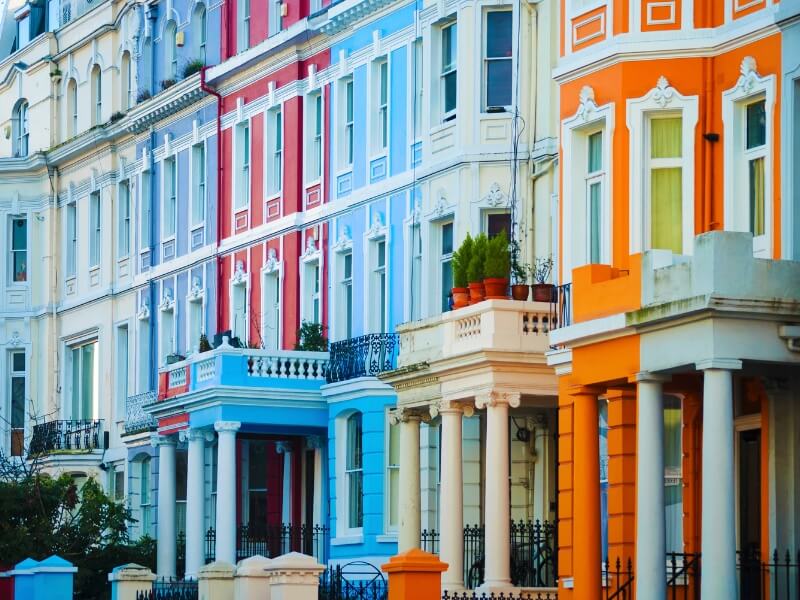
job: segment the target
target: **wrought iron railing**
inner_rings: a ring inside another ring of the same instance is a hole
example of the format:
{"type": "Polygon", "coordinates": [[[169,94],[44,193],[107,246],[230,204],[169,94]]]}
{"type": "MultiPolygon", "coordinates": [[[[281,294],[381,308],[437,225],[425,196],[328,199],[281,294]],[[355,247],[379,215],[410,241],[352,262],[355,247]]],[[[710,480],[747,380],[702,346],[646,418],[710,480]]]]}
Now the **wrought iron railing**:
{"type": "Polygon", "coordinates": [[[558,600],[558,593],[555,591],[524,591],[526,590],[493,593],[479,592],[472,590],[467,590],[463,591],[444,591],[442,595],[442,600],[558,600]]]}
{"type": "Polygon", "coordinates": [[[102,428],[102,420],[54,420],[34,425],[29,451],[29,455],[43,455],[66,451],[104,449],[107,445],[102,428]]]}
{"type": "Polygon", "coordinates": [[[330,347],[330,360],[327,375],[327,383],[343,381],[366,376],[376,376],[383,372],[393,370],[396,366],[399,349],[399,335],[391,333],[378,333],[365,335],[332,343],[330,347]]]}
{"type": "Polygon", "coordinates": [[[161,578],[154,580],[152,590],[141,590],[136,592],[136,600],[198,600],[198,581],[191,579],[161,578]]]}
{"type": "Polygon", "coordinates": [[[604,600],[632,600],[634,591],[634,578],[632,561],[629,557],[626,562],[618,558],[613,563],[605,562],[602,568],[602,596],[604,600]]]}
{"type": "Polygon", "coordinates": [[[700,600],[700,554],[667,552],[667,561],[666,586],[668,600],[700,600]]]}
{"type": "Polygon", "coordinates": [[[439,532],[432,529],[430,530],[426,529],[421,532],[420,547],[421,550],[434,554],[439,554],[439,543],[440,539],[439,532]]]}
{"type": "Polygon", "coordinates": [[[157,420],[144,408],[157,401],[157,391],[148,391],[137,395],[129,396],[126,400],[125,435],[155,430],[157,426],[157,420]]]}
{"type": "Polygon", "coordinates": [[[176,574],[178,578],[183,579],[185,574],[186,554],[186,536],[184,531],[178,531],[176,538],[176,574]]]}
{"type": "Polygon", "coordinates": [[[800,600],[800,550],[793,554],[789,551],[781,552],[776,550],[764,560],[758,549],[753,548],[743,551],[737,551],[737,566],[739,573],[739,582],[740,598],[750,600],[800,600]]]}
{"type": "MultiPolygon", "coordinates": [[[[241,525],[237,528],[236,537],[236,561],[256,555],[260,555],[270,558],[294,551],[300,552],[314,557],[320,562],[325,563],[327,554],[327,546],[329,531],[328,527],[320,525],[301,525],[284,524],[280,525],[265,525],[255,526],[241,525]]],[[[207,563],[215,560],[216,545],[216,531],[212,527],[206,532],[205,541],[205,557],[207,563]]]]}
{"type": "Polygon", "coordinates": [[[571,283],[567,283],[556,287],[553,291],[553,299],[550,305],[550,329],[552,330],[563,327],[566,327],[572,324],[572,319],[571,310],[572,306],[571,283]]]}
{"type": "Polygon", "coordinates": [[[318,595],[319,600],[388,600],[388,587],[386,579],[379,570],[369,563],[361,561],[355,561],[344,565],[333,565],[327,568],[320,576],[318,595]]]}

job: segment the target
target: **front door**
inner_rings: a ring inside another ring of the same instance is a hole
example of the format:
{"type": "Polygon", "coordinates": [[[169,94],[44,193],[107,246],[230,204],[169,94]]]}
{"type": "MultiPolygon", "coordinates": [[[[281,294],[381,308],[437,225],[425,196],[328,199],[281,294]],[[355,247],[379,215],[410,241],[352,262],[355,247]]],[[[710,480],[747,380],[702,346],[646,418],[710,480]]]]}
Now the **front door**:
{"type": "Polygon", "coordinates": [[[761,565],[760,549],[761,543],[761,429],[749,429],[737,432],[738,452],[738,482],[739,508],[738,515],[740,562],[740,582],[741,598],[760,600],[762,596],[760,583],[761,565]]]}

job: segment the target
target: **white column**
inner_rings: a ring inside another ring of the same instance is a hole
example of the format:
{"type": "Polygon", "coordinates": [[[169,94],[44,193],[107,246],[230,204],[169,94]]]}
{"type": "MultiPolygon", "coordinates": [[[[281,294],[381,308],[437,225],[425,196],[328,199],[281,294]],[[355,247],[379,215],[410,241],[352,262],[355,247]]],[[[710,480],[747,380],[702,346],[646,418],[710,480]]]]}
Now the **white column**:
{"type": "Polygon", "coordinates": [[[313,464],[306,467],[313,469],[314,477],[313,482],[313,490],[306,493],[313,492],[313,514],[307,517],[311,521],[305,524],[314,526],[322,524],[322,503],[323,493],[322,489],[323,483],[323,467],[322,446],[323,442],[320,436],[309,436],[307,439],[307,447],[314,450],[313,464]]]}
{"type": "Polygon", "coordinates": [[[152,444],[158,447],[159,455],[157,519],[157,576],[162,577],[174,577],[176,573],[176,468],[175,460],[176,440],[172,436],[153,435],[152,444]]]}
{"type": "Polygon", "coordinates": [[[236,564],[236,433],[241,426],[241,422],[231,421],[217,421],[214,426],[218,434],[217,493],[216,518],[216,561],[222,561],[232,564],[236,564]]]}
{"type": "Polygon", "coordinates": [[[293,490],[292,481],[292,442],[284,441],[276,443],[276,451],[283,456],[282,504],[282,524],[292,524],[292,494],[293,490]]]}
{"type": "Polygon", "coordinates": [[[666,581],[665,577],[666,549],[664,481],[664,428],[662,382],[666,378],[643,372],[636,375],[638,412],[637,425],[637,475],[636,518],[639,525],[636,529],[636,581],[637,597],[655,600],[664,600],[666,596],[666,581]]]}
{"type": "Polygon", "coordinates": [[[516,392],[505,392],[494,391],[476,395],[476,407],[487,408],[485,498],[485,568],[484,581],[480,589],[487,591],[503,590],[511,587],[510,566],[510,500],[509,429],[509,407],[518,407],[520,403],[520,394],[516,392]]]}
{"type": "Polygon", "coordinates": [[[208,434],[204,430],[187,430],[183,436],[188,442],[186,517],[186,577],[196,578],[200,569],[205,563],[204,557],[205,523],[204,511],[205,497],[204,491],[205,481],[205,444],[208,434]]]}
{"type": "Polygon", "coordinates": [[[400,458],[399,493],[400,517],[398,543],[398,553],[420,547],[421,528],[420,507],[420,455],[419,451],[420,439],[420,416],[403,411],[398,411],[396,418],[400,425],[400,458]]]}
{"type": "Polygon", "coordinates": [[[457,590],[464,588],[463,573],[463,482],[462,459],[462,409],[457,405],[442,402],[438,411],[441,416],[441,438],[440,443],[441,461],[439,511],[440,529],[440,559],[448,565],[448,570],[442,574],[442,589],[457,590]]]}
{"type": "Polygon", "coordinates": [[[703,574],[701,581],[701,598],[737,598],[735,514],[733,400],[732,369],[741,369],[741,361],[729,359],[710,359],[696,364],[697,370],[704,370],[703,409],[701,550],[703,574]]]}

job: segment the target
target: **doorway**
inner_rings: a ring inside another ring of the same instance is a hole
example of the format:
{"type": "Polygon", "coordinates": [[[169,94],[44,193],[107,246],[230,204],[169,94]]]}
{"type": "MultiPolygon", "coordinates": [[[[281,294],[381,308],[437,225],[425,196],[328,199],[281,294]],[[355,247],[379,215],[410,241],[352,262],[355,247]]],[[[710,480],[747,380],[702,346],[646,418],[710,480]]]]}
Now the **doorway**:
{"type": "Polygon", "coordinates": [[[737,500],[738,508],[737,522],[739,545],[740,583],[741,597],[756,600],[762,599],[760,576],[761,578],[761,526],[762,514],[761,491],[761,429],[757,427],[739,429],[737,426],[736,437],[737,500]]]}

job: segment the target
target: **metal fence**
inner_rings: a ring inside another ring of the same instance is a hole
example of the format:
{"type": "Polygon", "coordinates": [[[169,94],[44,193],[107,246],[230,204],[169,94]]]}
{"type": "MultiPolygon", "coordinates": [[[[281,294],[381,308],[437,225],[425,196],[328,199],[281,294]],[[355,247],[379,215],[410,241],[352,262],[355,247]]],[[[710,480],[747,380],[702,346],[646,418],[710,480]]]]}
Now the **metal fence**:
{"type": "Polygon", "coordinates": [[[423,551],[435,554],[439,554],[439,531],[424,529],[421,534],[420,547],[423,551]]]}
{"type": "Polygon", "coordinates": [[[102,420],[55,420],[35,425],[34,424],[32,437],[29,449],[29,455],[35,455],[48,454],[54,452],[74,450],[88,450],[103,449],[107,444],[102,429],[102,420]]]}
{"type": "MultiPolygon", "coordinates": [[[[237,528],[236,537],[236,561],[256,555],[260,555],[270,558],[282,555],[294,551],[300,552],[314,557],[320,562],[326,562],[329,528],[321,525],[303,525],[284,524],[272,526],[267,525],[255,526],[241,525],[237,528]]],[[[214,561],[216,546],[216,531],[211,527],[207,532],[205,538],[205,554],[206,562],[214,561]]]]}
{"type": "Polygon", "coordinates": [[[343,381],[366,376],[376,376],[383,372],[393,370],[396,366],[397,356],[399,352],[399,335],[392,333],[376,333],[348,339],[332,343],[330,347],[330,356],[327,377],[327,383],[343,381]]]}
{"type": "Polygon", "coordinates": [[[781,552],[776,550],[764,560],[757,549],[737,552],[737,565],[739,573],[739,582],[740,598],[750,600],[800,600],[800,550],[794,553],[789,551],[781,552]]]}
{"type": "Polygon", "coordinates": [[[572,322],[571,307],[572,309],[571,292],[571,282],[563,285],[556,286],[553,292],[553,300],[550,306],[550,330],[570,326],[572,322]]]}
{"type": "Polygon", "coordinates": [[[668,600],[700,600],[700,554],[676,553],[669,552],[667,556],[667,563],[666,584],[668,600]]]}
{"type": "Polygon", "coordinates": [[[318,596],[319,600],[388,600],[388,587],[387,582],[382,573],[374,565],[361,561],[355,561],[344,565],[329,566],[320,576],[320,582],[318,596]]]}
{"type": "Polygon", "coordinates": [[[634,578],[632,562],[629,557],[626,562],[618,558],[613,563],[605,562],[602,568],[602,581],[603,585],[602,597],[606,600],[632,600],[634,591],[634,578]]]}
{"type": "Polygon", "coordinates": [[[468,590],[466,591],[445,591],[442,595],[442,600],[557,600],[558,596],[557,592],[541,591],[529,591],[489,593],[468,590]]]}
{"type": "Polygon", "coordinates": [[[187,580],[162,578],[154,581],[152,590],[141,590],[136,593],[136,600],[198,600],[198,584],[196,580],[191,579],[187,580]]]}

